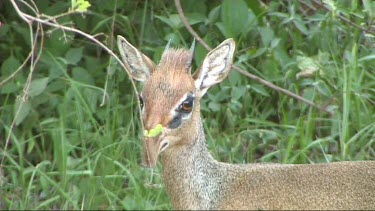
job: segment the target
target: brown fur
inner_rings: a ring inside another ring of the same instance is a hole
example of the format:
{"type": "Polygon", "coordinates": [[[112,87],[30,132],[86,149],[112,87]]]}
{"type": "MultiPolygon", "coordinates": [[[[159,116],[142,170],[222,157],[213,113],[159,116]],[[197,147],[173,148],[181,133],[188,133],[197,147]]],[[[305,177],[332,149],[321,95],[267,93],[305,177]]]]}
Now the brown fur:
{"type": "MultiPolygon", "coordinates": [[[[194,111],[190,121],[186,122],[181,128],[173,132],[170,136],[178,137],[178,141],[174,142],[162,153],[163,175],[168,194],[175,209],[251,209],[255,210],[266,209],[375,209],[375,162],[341,162],[329,164],[300,165],[262,164],[232,165],[218,162],[213,159],[206,148],[203,128],[201,126],[199,99],[197,99],[194,111]]],[[[146,83],[144,93],[149,102],[146,107],[147,112],[145,122],[148,128],[152,128],[161,121],[165,125],[172,118],[169,114],[170,110],[176,106],[176,102],[187,92],[195,92],[194,82],[185,65],[188,61],[188,54],[184,51],[171,51],[157,67],[155,71],[146,83]]]]}
{"type": "Polygon", "coordinates": [[[153,128],[158,124],[167,125],[171,118],[170,111],[175,105],[176,101],[180,99],[186,93],[194,90],[194,83],[187,65],[191,59],[192,53],[188,51],[180,49],[177,50],[173,49],[165,53],[159,65],[156,66],[156,70],[152,73],[151,77],[146,81],[143,93],[146,102],[146,116],[144,119],[145,129],[149,130],[153,128]]]}
{"type": "MultiPolygon", "coordinates": [[[[234,209],[249,210],[278,209],[308,210],[315,209],[342,210],[365,209],[375,210],[375,161],[341,162],[318,164],[306,164],[302,165],[282,164],[230,164],[218,162],[212,157],[207,148],[200,112],[199,99],[209,87],[223,80],[229,71],[235,46],[233,39],[228,39],[209,53],[205,60],[205,68],[193,79],[190,73],[189,65],[191,60],[191,52],[183,50],[169,50],[164,53],[160,64],[155,67],[149,59],[143,55],[143,61],[136,61],[137,67],[130,71],[134,73],[136,79],[144,80],[151,70],[151,76],[146,80],[143,92],[145,103],[145,112],[143,117],[146,129],[149,130],[160,124],[167,128],[173,116],[174,109],[187,93],[193,93],[196,97],[194,108],[189,118],[184,120],[180,127],[173,129],[168,129],[157,137],[145,138],[144,143],[144,150],[146,161],[146,166],[152,167],[156,165],[160,146],[163,141],[168,140],[170,144],[162,153],[163,177],[168,194],[175,209],[234,209]],[[142,67],[152,65],[142,70],[142,67]],[[210,75],[211,69],[214,73],[210,75]]],[[[136,49],[120,37],[118,46],[130,49],[128,54],[123,53],[125,62],[130,58],[140,58],[132,52],[136,49]]]]}

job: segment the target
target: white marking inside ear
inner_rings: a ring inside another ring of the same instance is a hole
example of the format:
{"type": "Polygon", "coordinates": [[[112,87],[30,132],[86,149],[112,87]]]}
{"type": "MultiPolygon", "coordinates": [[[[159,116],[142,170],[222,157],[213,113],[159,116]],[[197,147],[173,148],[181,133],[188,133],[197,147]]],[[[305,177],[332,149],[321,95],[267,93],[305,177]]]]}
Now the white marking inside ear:
{"type": "Polygon", "coordinates": [[[204,60],[202,65],[197,72],[197,76],[195,82],[196,88],[199,92],[200,97],[204,95],[209,87],[213,85],[222,81],[228,75],[232,65],[233,61],[233,56],[235,48],[235,43],[233,39],[228,39],[223,42],[217,47],[208,53],[208,54],[204,60]]]}
{"type": "Polygon", "coordinates": [[[126,67],[130,72],[133,78],[139,81],[145,81],[150,75],[150,70],[148,66],[147,66],[145,62],[142,54],[124,38],[122,36],[118,36],[118,46],[121,57],[126,67]]]}

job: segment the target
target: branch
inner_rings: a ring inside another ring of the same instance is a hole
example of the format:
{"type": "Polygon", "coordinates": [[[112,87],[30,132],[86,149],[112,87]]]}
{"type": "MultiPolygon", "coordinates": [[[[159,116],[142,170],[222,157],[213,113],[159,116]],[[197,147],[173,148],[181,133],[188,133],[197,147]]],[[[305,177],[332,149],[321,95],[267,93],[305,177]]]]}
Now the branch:
{"type": "MultiPolygon", "coordinates": [[[[328,110],[317,105],[313,102],[302,97],[290,91],[280,87],[255,75],[254,75],[239,67],[233,64],[232,68],[249,78],[258,82],[270,88],[287,95],[305,103],[327,113],[333,114],[333,112],[329,111],[328,110]]],[[[198,35],[190,25],[188,21],[183,12],[181,5],[180,0],[175,0],[175,5],[176,7],[182,22],[188,31],[194,36],[196,40],[204,46],[208,51],[212,50],[212,48],[198,35]]]]}
{"type": "MultiPolygon", "coordinates": [[[[375,31],[371,30],[372,29],[367,29],[351,21],[343,16],[339,14],[338,13],[338,18],[344,22],[357,28],[361,30],[370,34],[375,35],[375,31]]],[[[331,12],[333,11],[329,8],[323,3],[317,0],[312,0],[315,4],[327,11],[331,12]]],[[[301,3],[305,4],[302,0],[301,3]]]]}
{"type": "MultiPolygon", "coordinates": [[[[101,42],[95,38],[95,37],[80,30],[74,28],[61,25],[57,23],[52,22],[50,21],[54,21],[54,18],[41,19],[39,14],[36,15],[39,17],[35,17],[27,14],[21,11],[15,2],[15,0],[10,0],[16,12],[22,20],[23,19],[26,23],[30,24],[34,21],[39,23],[60,29],[76,33],[90,40],[95,43],[103,49],[110,55],[120,64],[122,68],[127,74],[130,80],[133,87],[134,91],[137,96],[139,95],[134,81],[131,76],[130,72],[128,71],[123,63],[119,58],[114,52],[101,42]]],[[[143,132],[143,123],[142,119],[141,112],[139,112],[142,130],[143,132]]],[[[138,103],[138,110],[141,111],[141,109],[139,101],[137,101],[138,103]]]]}

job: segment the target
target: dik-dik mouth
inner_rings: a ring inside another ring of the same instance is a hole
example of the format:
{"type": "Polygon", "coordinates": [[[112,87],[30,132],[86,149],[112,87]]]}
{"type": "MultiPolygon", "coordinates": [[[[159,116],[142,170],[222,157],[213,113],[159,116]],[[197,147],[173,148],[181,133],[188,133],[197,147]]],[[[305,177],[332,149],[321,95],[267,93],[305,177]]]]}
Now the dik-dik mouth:
{"type": "Polygon", "coordinates": [[[165,138],[165,134],[163,133],[155,137],[149,137],[145,136],[143,140],[143,145],[142,166],[148,168],[152,168],[156,166],[158,159],[158,155],[169,146],[169,141],[165,138]]]}

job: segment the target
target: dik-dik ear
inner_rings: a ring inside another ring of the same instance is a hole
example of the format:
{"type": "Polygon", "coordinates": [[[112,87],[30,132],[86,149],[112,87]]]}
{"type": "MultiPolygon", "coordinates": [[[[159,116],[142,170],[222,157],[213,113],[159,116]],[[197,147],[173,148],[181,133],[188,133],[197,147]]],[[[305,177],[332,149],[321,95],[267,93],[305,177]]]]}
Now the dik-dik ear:
{"type": "Polygon", "coordinates": [[[208,88],[222,81],[228,75],[232,65],[233,61],[233,57],[235,49],[235,44],[234,39],[230,38],[221,43],[219,46],[209,52],[199,69],[194,73],[193,77],[195,81],[195,85],[198,92],[201,98],[206,92],[208,88]]]}
{"type": "Polygon", "coordinates": [[[152,60],[145,55],[143,54],[139,51],[133,46],[123,37],[119,35],[117,37],[117,42],[120,54],[125,66],[129,71],[132,77],[133,78],[138,81],[145,81],[151,74],[154,70],[155,69],[155,65],[152,60]]]}

